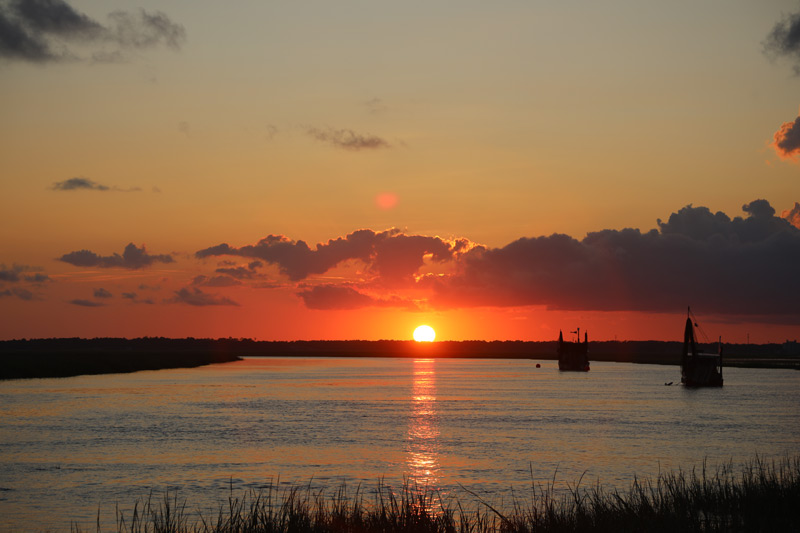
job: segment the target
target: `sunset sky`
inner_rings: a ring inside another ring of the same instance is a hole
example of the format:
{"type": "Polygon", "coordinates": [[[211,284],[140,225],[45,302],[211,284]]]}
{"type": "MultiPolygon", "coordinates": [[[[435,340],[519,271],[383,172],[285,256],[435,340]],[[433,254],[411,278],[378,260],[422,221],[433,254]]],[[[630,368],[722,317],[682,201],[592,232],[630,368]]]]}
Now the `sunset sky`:
{"type": "Polygon", "coordinates": [[[0,0],[0,338],[138,336],[250,337],[267,340],[318,339],[408,339],[419,323],[434,326],[438,340],[550,340],[579,326],[593,339],[681,339],[686,306],[691,305],[708,335],[736,342],[782,342],[800,335],[800,2],[778,0],[497,2],[292,2],[0,0]]]}

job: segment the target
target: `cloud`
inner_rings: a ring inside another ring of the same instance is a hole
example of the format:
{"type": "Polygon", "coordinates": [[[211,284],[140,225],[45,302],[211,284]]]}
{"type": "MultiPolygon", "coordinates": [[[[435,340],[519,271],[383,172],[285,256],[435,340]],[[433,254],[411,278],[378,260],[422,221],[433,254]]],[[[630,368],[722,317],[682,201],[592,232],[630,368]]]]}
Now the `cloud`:
{"type": "Polygon", "coordinates": [[[781,218],[785,219],[794,226],[800,230],[800,203],[796,202],[793,208],[789,210],[786,210],[781,213],[781,218]]]}
{"type": "Polygon", "coordinates": [[[138,49],[155,47],[162,44],[176,50],[180,48],[186,37],[184,28],[170,20],[168,16],[161,12],[149,13],[141,9],[133,13],[121,11],[112,12],[109,17],[112,23],[110,29],[111,39],[123,46],[138,49]]]}
{"type": "Polygon", "coordinates": [[[98,289],[94,289],[93,294],[95,298],[100,298],[104,299],[111,298],[113,297],[112,293],[103,288],[96,288],[98,289]]]}
{"type": "Polygon", "coordinates": [[[238,279],[251,279],[264,277],[255,270],[264,264],[260,261],[252,261],[246,267],[242,266],[235,266],[236,262],[230,262],[231,266],[221,267],[215,270],[216,273],[223,274],[238,279]]]}
{"type": "Polygon", "coordinates": [[[109,187],[95,182],[89,179],[80,177],[75,177],[59,182],[54,183],[51,187],[52,190],[79,190],[83,189],[90,190],[106,191],[110,190],[109,187]]]}
{"type": "Polygon", "coordinates": [[[84,190],[88,190],[122,192],[140,192],[141,188],[137,187],[133,187],[126,189],[120,188],[115,186],[111,187],[95,182],[87,178],[81,177],[76,177],[53,183],[51,190],[61,191],[84,190]]]}
{"type": "Polygon", "coordinates": [[[243,282],[226,275],[221,275],[210,277],[204,275],[200,275],[193,278],[192,285],[214,287],[227,287],[241,285],[243,282]]]}
{"type": "Polygon", "coordinates": [[[111,256],[100,256],[88,250],[81,250],[68,253],[58,259],[76,266],[83,267],[117,268],[138,269],[151,265],[156,262],[167,263],[173,262],[173,258],[169,255],[151,255],[146,253],[144,246],[137,248],[133,243],[129,243],[126,247],[122,255],[116,253],[111,256]]]}
{"type": "Polygon", "coordinates": [[[302,298],[306,306],[311,309],[325,310],[338,309],[353,309],[371,306],[375,304],[375,300],[371,297],[358,292],[351,287],[330,285],[322,285],[301,291],[298,295],[302,298]]]}
{"type": "Polygon", "coordinates": [[[319,310],[347,310],[368,307],[398,307],[412,309],[416,309],[416,305],[412,302],[397,297],[383,298],[376,298],[363,293],[349,286],[328,284],[315,286],[301,291],[298,294],[307,308],[319,310]]]}
{"type": "Polygon", "coordinates": [[[336,129],[330,128],[323,130],[316,128],[309,128],[307,131],[308,135],[317,140],[331,145],[335,147],[355,151],[385,148],[389,148],[390,144],[385,140],[379,137],[372,135],[366,135],[358,134],[349,129],[336,129]]]}
{"type": "Polygon", "coordinates": [[[16,282],[20,281],[20,273],[24,271],[24,266],[15,264],[10,269],[4,265],[0,265],[0,281],[9,282],[16,282]]]}
{"type": "Polygon", "coordinates": [[[189,289],[188,287],[175,291],[175,297],[167,301],[170,303],[182,303],[194,306],[216,306],[221,305],[238,306],[238,303],[225,297],[222,297],[206,293],[197,288],[189,289]]]}
{"type": "Polygon", "coordinates": [[[754,220],[759,219],[771,219],[775,214],[775,209],[771,206],[767,200],[762,199],[758,199],[742,206],[743,211],[754,218],[754,220]]]}
{"type": "MultiPolygon", "coordinates": [[[[502,247],[492,248],[475,244],[466,239],[448,239],[410,234],[394,229],[378,232],[365,228],[314,246],[273,234],[252,245],[234,247],[225,243],[196,252],[196,257],[232,256],[245,257],[275,266],[293,283],[321,275],[349,261],[359,268],[357,278],[299,285],[297,295],[308,308],[322,310],[380,307],[443,309],[484,307],[542,306],[550,309],[600,311],[680,312],[690,305],[722,317],[780,320],[800,324],[798,264],[800,253],[800,203],[779,215],[766,199],[757,199],[742,205],[742,216],[731,217],[704,207],[687,206],[658,221],[655,229],[600,229],[578,239],[562,234],[520,238],[502,247]]],[[[232,266],[229,275],[239,272],[244,280],[248,269],[232,266]]]]}
{"type": "Polygon", "coordinates": [[[292,281],[299,281],[315,274],[322,274],[342,263],[351,260],[358,260],[364,263],[386,283],[393,284],[411,281],[428,256],[433,262],[446,262],[465,249],[468,241],[449,242],[437,237],[405,234],[396,229],[377,232],[367,229],[361,229],[342,237],[318,244],[313,250],[303,240],[295,241],[281,235],[269,235],[256,244],[235,248],[225,243],[195,252],[197,258],[226,255],[238,256],[256,259],[278,266],[280,271],[292,281]]]}
{"type": "Polygon", "coordinates": [[[792,159],[800,154],[800,115],[792,122],[787,122],[783,123],[779,130],[774,135],[774,140],[772,145],[780,157],[786,159],[792,159]]]}
{"type": "Polygon", "coordinates": [[[47,282],[52,280],[47,275],[40,272],[40,268],[15,263],[10,268],[4,264],[0,264],[0,282],[4,282],[15,283],[23,281],[37,284],[47,282]],[[33,272],[33,274],[27,275],[25,273],[33,272]]]}
{"type": "Polygon", "coordinates": [[[362,103],[367,109],[368,113],[373,114],[378,114],[386,112],[388,110],[388,106],[379,98],[373,98],[369,100],[362,103]]]}
{"type": "Polygon", "coordinates": [[[773,27],[763,44],[765,53],[769,56],[774,57],[778,57],[782,56],[787,57],[795,61],[794,70],[796,74],[800,75],[800,12],[787,15],[773,27]]]}
{"type": "Polygon", "coordinates": [[[90,300],[82,299],[74,299],[69,301],[69,303],[75,305],[85,307],[100,307],[106,305],[102,303],[90,300]]]}
{"type": "Polygon", "coordinates": [[[477,250],[464,257],[461,273],[448,277],[426,277],[419,282],[435,293],[429,303],[435,307],[511,306],[544,305],[551,309],[580,310],[670,312],[694,305],[721,315],[783,315],[800,322],[797,300],[800,288],[796,267],[800,262],[800,231],[783,218],[774,216],[774,209],[763,199],[742,206],[750,216],[730,218],[722,212],[712,213],[708,208],[688,206],[671,215],[666,222],[658,221],[659,229],[643,233],[636,229],[606,230],[590,233],[580,241],[566,235],[519,239],[502,248],[477,250]]]}
{"type": "Polygon", "coordinates": [[[18,287],[11,288],[0,292],[0,297],[7,297],[14,296],[22,300],[26,301],[30,301],[36,299],[36,296],[30,291],[26,289],[18,287]]]}
{"type": "Polygon", "coordinates": [[[115,11],[108,15],[108,24],[104,25],[79,12],[63,0],[5,0],[0,3],[0,57],[10,61],[19,61],[40,63],[85,60],[104,62],[125,60],[125,50],[144,49],[163,45],[178,50],[186,38],[184,28],[170,20],[168,16],[160,12],[150,13],[140,9],[134,12],[115,11]]]}
{"type": "Polygon", "coordinates": [[[127,299],[132,301],[133,303],[142,304],[146,304],[153,305],[155,302],[151,299],[139,299],[136,292],[123,292],[121,295],[123,299],[127,299]]]}

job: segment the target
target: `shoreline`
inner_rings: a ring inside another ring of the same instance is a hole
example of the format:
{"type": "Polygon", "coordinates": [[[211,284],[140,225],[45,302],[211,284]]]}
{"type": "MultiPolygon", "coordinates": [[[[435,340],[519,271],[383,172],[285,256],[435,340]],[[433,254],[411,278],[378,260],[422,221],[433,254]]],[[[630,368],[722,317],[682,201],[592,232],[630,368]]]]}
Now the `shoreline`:
{"type": "MultiPolygon", "coordinates": [[[[239,360],[243,357],[375,357],[557,360],[555,341],[442,341],[431,343],[421,343],[413,341],[256,341],[249,339],[196,339],[140,338],[136,339],[104,338],[99,339],[57,338],[44,339],[0,341],[0,380],[55,377],[129,372],[175,368],[187,368],[239,360]]],[[[671,365],[679,366],[682,343],[671,341],[590,341],[589,361],[671,365]]],[[[723,345],[724,365],[728,367],[800,370],[800,353],[793,353],[796,343],[763,345],[723,345]]],[[[716,344],[700,345],[706,351],[716,350],[716,344]]]]}

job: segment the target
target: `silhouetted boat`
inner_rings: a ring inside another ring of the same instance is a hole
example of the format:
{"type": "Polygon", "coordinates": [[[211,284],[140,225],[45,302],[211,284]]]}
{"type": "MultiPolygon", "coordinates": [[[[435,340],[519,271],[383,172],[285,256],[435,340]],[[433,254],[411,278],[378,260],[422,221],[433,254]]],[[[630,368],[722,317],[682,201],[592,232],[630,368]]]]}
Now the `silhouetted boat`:
{"type": "Polygon", "coordinates": [[[723,383],[722,369],[723,365],[721,336],[718,342],[718,354],[701,353],[698,351],[697,342],[694,329],[697,325],[694,316],[689,308],[685,327],[683,351],[681,361],[681,382],[687,387],[721,387],[723,383]]]}
{"type": "Polygon", "coordinates": [[[562,332],[560,331],[558,340],[557,351],[559,359],[559,370],[566,371],[579,371],[588,372],[590,368],[588,357],[588,335],[585,331],[584,342],[580,342],[580,327],[576,332],[578,334],[577,342],[564,341],[562,332]]]}

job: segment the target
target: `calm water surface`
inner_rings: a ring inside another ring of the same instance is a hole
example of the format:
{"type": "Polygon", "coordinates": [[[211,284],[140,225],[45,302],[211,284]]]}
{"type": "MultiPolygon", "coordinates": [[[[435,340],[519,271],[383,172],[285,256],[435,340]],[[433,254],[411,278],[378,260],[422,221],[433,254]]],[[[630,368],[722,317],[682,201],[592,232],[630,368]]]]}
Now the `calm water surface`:
{"type": "Polygon", "coordinates": [[[199,368],[55,379],[0,381],[0,513],[2,530],[69,530],[70,522],[93,528],[99,508],[104,527],[114,526],[114,506],[129,510],[136,498],[175,489],[191,510],[215,508],[228,497],[231,486],[235,495],[272,483],[337,488],[343,481],[374,488],[379,480],[396,489],[406,480],[468,499],[459,483],[496,504],[510,501],[512,494],[526,496],[532,481],[548,482],[556,472],[558,481],[573,483],[585,472],[584,480],[625,489],[634,475],[653,475],[662,470],[751,459],[755,454],[778,456],[797,453],[800,442],[800,371],[726,368],[724,388],[693,390],[663,384],[680,379],[678,367],[593,362],[591,373],[559,373],[554,361],[512,360],[425,360],[373,358],[258,358],[199,368]]]}

